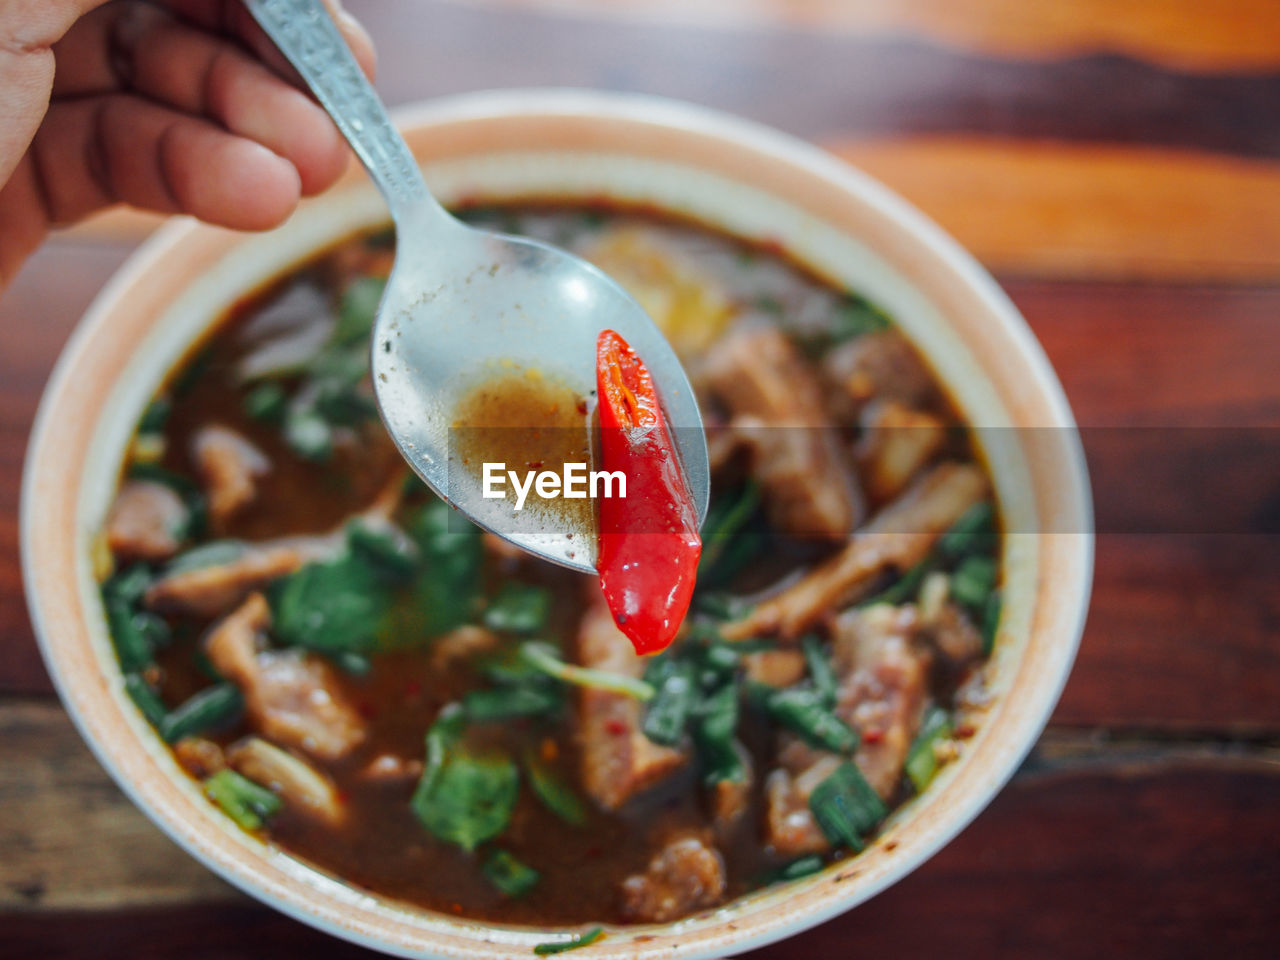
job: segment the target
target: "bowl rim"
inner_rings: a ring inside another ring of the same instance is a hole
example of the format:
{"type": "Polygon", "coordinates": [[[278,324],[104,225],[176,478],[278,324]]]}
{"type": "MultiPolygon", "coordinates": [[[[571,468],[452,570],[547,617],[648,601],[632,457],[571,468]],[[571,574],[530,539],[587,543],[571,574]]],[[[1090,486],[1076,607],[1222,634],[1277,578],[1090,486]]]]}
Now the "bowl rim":
{"type": "MultiPolygon", "coordinates": [[[[777,904],[686,929],[684,922],[656,926],[660,934],[644,945],[611,937],[581,955],[706,957],[759,946],[807,929],[872,897],[927,860],[976,817],[1007,781],[1038,738],[1065,685],[1085,623],[1093,568],[1092,507],[1084,456],[1065,394],[1043,351],[1012,302],[985,269],[934,223],[883,185],[818,148],[762,125],[691,104],[646,95],[544,89],[472,93],[407,106],[393,112],[397,124],[411,132],[493,125],[551,124],[568,119],[596,126],[611,136],[625,130],[641,136],[659,131],[713,146],[738,163],[764,163],[821,191],[832,191],[889,231],[909,251],[922,255],[996,327],[1023,366],[1025,385],[1042,424],[1063,428],[1059,460],[1062,502],[1080,522],[1077,533],[1040,535],[1053,541],[1067,578],[1036,590],[1037,605],[1046,594],[1056,599],[1057,618],[1049,626],[1053,647],[1035,687],[1037,698],[1006,720],[1004,743],[990,751],[992,769],[983,786],[971,791],[967,803],[947,810],[925,843],[859,882],[791,887],[773,900],[804,899],[804,911],[779,910],[777,904]]],[[[181,218],[162,226],[136,250],[97,295],[65,345],[43,394],[27,448],[21,495],[20,533],[24,586],[42,656],[69,715],[93,753],[133,802],[183,848],[234,885],[296,919],[363,946],[406,956],[496,956],[502,945],[410,926],[409,938],[376,921],[354,923],[344,912],[360,909],[353,899],[318,890],[296,878],[272,881],[244,867],[245,860],[215,855],[226,841],[195,824],[175,822],[157,797],[155,783],[133,780],[121,756],[131,745],[111,742],[96,729],[87,708],[97,698],[120,699],[103,676],[86,676],[85,664],[69,660],[54,637],[56,616],[43,572],[44,552],[38,538],[40,524],[48,522],[42,481],[54,467],[55,411],[78,390],[74,378],[93,336],[129,290],[160,265],[171,250],[212,229],[181,218]]],[[[473,932],[495,926],[443,917],[443,928],[473,932]]],[[[528,945],[508,944],[514,955],[529,956],[528,945]]]]}

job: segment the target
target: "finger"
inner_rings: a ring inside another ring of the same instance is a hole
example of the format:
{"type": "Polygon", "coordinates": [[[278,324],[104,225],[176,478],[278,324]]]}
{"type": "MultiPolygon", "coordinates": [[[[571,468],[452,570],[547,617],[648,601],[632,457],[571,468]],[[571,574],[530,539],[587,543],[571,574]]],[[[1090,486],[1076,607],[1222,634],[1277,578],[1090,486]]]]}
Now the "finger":
{"type": "Polygon", "coordinates": [[[301,185],[294,165],[257,143],[231,134],[210,123],[125,93],[54,103],[33,142],[31,153],[35,177],[51,223],[71,222],[117,201],[166,213],[185,212],[210,222],[238,229],[265,229],[280,224],[296,206],[301,185]]]}
{"type": "MultiPolygon", "coordinates": [[[[240,0],[218,0],[212,3],[207,0],[160,0],[164,5],[178,15],[192,23],[209,30],[236,37],[274,70],[300,87],[306,86],[292,67],[257,23],[240,0]]],[[[371,38],[360,23],[342,7],[341,0],[323,0],[364,73],[372,81],[376,71],[376,55],[371,38]]]]}
{"type": "Polygon", "coordinates": [[[349,156],[344,140],[321,107],[299,90],[292,87],[238,46],[179,20],[167,12],[142,2],[116,4],[89,15],[55,48],[59,64],[54,95],[89,95],[127,88],[183,112],[206,116],[235,134],[253,139],[289,160],[298,170],[304,194],[316,193],[330,185],[345,169],[349,156]]]}

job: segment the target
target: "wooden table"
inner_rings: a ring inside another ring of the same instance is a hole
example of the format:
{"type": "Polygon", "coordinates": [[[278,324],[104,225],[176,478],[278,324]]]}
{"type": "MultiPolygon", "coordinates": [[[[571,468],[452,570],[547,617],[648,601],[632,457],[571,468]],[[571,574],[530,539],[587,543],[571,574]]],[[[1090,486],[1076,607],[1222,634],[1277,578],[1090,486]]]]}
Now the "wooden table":
{"type": "MultiPolygon", "coordinates": [[[[655,92],[722,107],[820,142],[899,189],[955,234],[995,272],[1048,350],[1086,432],[1101,525],[1093,608],[1077,665],[1050,728],[1021,772],[979,819],[930,863],[862,908],[752,957],[999,956],[1275,957],[1280,954],[1280,313],[1280,5],[1271,0],[1073,0],[903,0],[894,4],[832,0],[523,0],[511,3],[348,0],[380,43],[383,91],[391,103],[492,86],[565,85],[655,92]]],[[[38,658],[21,594],[16,525],[20,471],[30,422],[49,368],[84,306],[152,222],[114,214],[50,241],[0,303],[0,957],[348,957],[359,953],[236,894],[171,844],[126,801],[89,755],[61,710],[38,658]]]]}

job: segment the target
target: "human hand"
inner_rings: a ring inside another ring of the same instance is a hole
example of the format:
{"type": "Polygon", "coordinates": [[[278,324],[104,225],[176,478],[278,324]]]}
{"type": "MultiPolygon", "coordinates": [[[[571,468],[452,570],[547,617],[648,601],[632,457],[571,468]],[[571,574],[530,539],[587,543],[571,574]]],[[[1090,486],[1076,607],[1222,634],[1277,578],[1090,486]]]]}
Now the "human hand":
{"type": "MultiPolygon", "coordinates": [[[[298,78],[238,0],[5,0],[0,6],[0,286],[1,290],[53,226],[74,222],[103,207],[121,202],[166,213],[187,213],[216,224],[241,229],[267,229],[285,220],[301,196],[317,193],[336,181],[349,159],[345,143],[323,110],[301,90],[298,78]]],[[[339,25],[365,72],[372,75],[375,53],[361,26],[329,0],[339,25]]]]}

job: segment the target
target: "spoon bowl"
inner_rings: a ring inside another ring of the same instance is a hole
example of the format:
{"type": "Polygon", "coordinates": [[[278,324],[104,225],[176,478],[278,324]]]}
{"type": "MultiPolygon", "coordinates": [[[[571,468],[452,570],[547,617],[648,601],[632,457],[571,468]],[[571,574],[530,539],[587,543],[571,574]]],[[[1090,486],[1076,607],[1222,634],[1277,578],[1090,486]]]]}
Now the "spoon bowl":
{"type": "MultiPolygon", "coordinates": [[[[397,255],[373,327],[372,375],[380,413],[395,443],[417,474],[439,495],[484,528],[550,561],[587,572],[595,571],[595,541],[591,531],[544,510],[513,511],[508,500],[483,498],[479,465],[463,463],[451,447],[458,406],[471,390],[503,371],[522,370],[555,380],[582,397],[594,393],[596,338],[604,328],[619,332],[643,359],[653,377],[701,524],[709,499],[709,466],[703,426],[693,390],[671,346],[639,304],[616,283],[588,262],[545,243],[475,229],[450,216],[431,195],[417,165],[320,0],[245,0],[246,6],[331,115],[386,200],[396,227],[397,255]]],[[[530,423],[494,424],[495,429],[530,428],[530,423]]]]}

